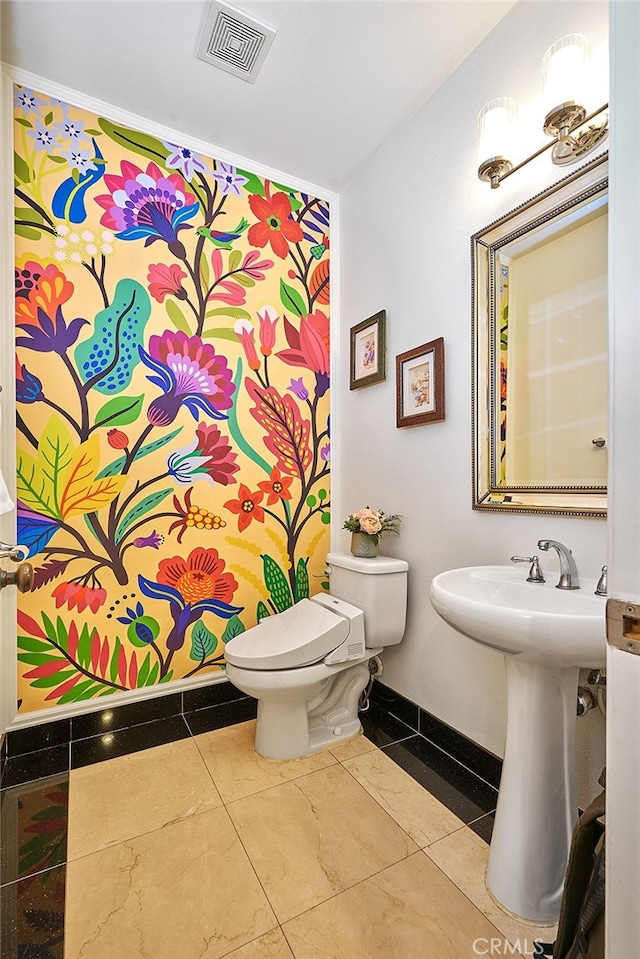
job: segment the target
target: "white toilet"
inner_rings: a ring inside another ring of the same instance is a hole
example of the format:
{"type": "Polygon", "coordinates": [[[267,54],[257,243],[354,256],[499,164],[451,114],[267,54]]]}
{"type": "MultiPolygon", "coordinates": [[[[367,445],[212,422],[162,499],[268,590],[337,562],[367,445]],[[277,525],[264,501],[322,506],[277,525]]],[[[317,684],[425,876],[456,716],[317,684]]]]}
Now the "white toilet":
{"type": "Polygon", "coordinates": [[[226,675],[236,687],[258,700],[255,748],[263,756],[274,759],[289,759],[313,754],[328,745],[354,736],[361,728],[358,716],[358,701],[370,678],[369,660],[382,652],[383,648],[400,642],[404,634],[406,615],[408,565],[405,561],[381,556],[371,559],[357,558],[349,554],[331,553],[327,556],[331,591],[302,600],[282,613],[263,619],[260,624],[232,639],[225,648],[226,675]]]}

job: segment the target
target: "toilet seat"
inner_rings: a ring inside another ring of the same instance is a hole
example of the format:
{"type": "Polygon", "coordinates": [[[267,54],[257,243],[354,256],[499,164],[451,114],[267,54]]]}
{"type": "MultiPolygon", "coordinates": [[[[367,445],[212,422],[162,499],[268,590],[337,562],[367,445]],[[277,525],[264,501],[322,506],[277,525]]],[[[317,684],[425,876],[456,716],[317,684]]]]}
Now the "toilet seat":
{"type": "Polygon", "coordinates": [[[317,663],[346,639],[350,631],[350,621],[320,603],[304,599],[275,616],[263,618],[260,624],[233,638],[225,647],[225,660],[233,666],[251,670],[272,670],[291,669],[317,663]]]}

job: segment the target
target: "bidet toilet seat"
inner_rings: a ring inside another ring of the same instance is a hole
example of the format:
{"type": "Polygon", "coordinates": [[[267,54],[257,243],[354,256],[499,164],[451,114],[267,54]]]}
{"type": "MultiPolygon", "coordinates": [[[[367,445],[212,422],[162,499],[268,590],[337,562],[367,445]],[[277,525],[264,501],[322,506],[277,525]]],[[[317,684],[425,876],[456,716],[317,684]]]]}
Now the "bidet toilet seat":
{"type": "Polygon", "coordinates": [[[350,668],[367,662],[374,656],[379,655],[383,652],[382,648],[367,650],[359,660],[328,664],[323,660],[309,665],[281,670],[249,669],[228,663],[226,668],[227,678],[240,688],[241,683],[250,683],[252,688],[251,694],[256,698],[260,698],[259,694],[272,691],[273,697],[277,699],[281,696],[288,697],[291,689],[299,689],[303,695],[305,689],[326,681],[350,668]]]}
{"type": "Polygon", "coordinates": [[[350,621],[322,603],[304,599],[275,616],[264,618],[259,625],[233,638],[225,647],[225,658],[228,664],[242,669],[263,671],[289,670],[316,664],[343,643],[349,635],[351,627],[350,621]]]}

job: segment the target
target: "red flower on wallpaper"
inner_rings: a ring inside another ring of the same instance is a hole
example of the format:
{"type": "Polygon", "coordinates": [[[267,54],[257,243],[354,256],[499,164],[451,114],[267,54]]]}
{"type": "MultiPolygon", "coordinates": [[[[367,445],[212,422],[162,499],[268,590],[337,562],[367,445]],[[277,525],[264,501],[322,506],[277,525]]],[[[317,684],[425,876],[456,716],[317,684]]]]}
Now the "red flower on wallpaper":
{"type": "Polygon", "coordinates": [[[290,500],[292,496],[289,488],[291,485],[293,477],[289,476],[283,476],[277,467],[272,470],[269,481],[263,481],[258,483],[259,488],[268,496],[266,505],[271,506],[282,500],[290,500]]]}
{"type": "Polygon", "coordinates": [[[249,244],[262,248],[269,243],[274,253],[283,260],[289,252],[289,244],[300,242],[303,238],[303,231],[299,224],[290,218],[291,212],[291,202],[285,193],[279,192],[272,197],[262,197],[256,194],[249,196],[249,203],[251,210],[260,222],[251,226],[248,233],[249,244]]]}
{"type": "Polygon", "coordinates": [[[76,608],[80,613],[89,607],[93,613],[97,613],[99,609],[105,602],[107,598],[107,591],[102,588],[94,588],[75,582],[61,582],[52,593],[57,609],[65,604],[69,610],[76,608]]]}
{"type": "Polygon", "coordinates": [[[186,274],[179,265],[174,263],[169,265],[159,264],[150,264],[147,278],[149,285],[149,292],[158,302],[162,303],[167,295],[173,295],[178,299],[183,300],[187,298],[187,292],[182,285],[182,280],[186,278],[186,274]]]}
{"type": "Polygon", "coordinates": [[[252,493],[246,485],[241,484],[239,488],[239,493],[237,499],[227,501],[223,506],[238,516],[238,530],[241,532],[245,530],[254,519],[259,522],[264,523],[264,511],[260,504],[263,498],[264,494],[261,490],[252,493]]]}
{"type": "Polygon", "coordinates": [[[177,556],[161,561],[158,568],[157,582],[175,589],[183,598],[186,603],[191,605],[210,599],[215,599],[229,604],[238,586],[237,582],[232,574],[223,572],[225,568],[225,562],[220,558],[217,549],[198,547],[190,552],[187,558],[177,556]]]}

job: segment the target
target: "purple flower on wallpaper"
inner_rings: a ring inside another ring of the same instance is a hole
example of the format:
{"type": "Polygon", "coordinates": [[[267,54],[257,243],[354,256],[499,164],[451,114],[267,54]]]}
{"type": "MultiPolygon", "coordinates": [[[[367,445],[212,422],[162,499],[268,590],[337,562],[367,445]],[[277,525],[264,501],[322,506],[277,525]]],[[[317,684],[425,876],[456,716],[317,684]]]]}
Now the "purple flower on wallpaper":
{"type": "Polygon", "coordinates": [[[320,451],[321,459],[325,462],[329,462],[331,457],[331,448],[330,443],[328,443],[322,447],[320,451]]]}
{"type": "Polygon", "coordinates": [[[212,175],[221,187],[223,194],[232,194],[239,197],[242,195],[241,187],[248,182],[248,179],[237,172],[234,166],[218,161],[212,175]]]}
{"type": "Polygon", "coordinates": [[[77,145],[81,142],[90,142],[90,138],[84,131],[84,121],[74,121],[66,117],[63,121],[55,124],[56,135],[60,138],[66,140],[70,140],[77,145]]]}
{"type": "Polygon", "coordinates": [[[157,426],[166,426],[174,421],[183,404],[197,421],[201,411],[215,419],[226,419],[227,415],[220,411],[229,409],[232,405],[232,397],[236,388],[232,380],[232,374],[225,357],[217,354],[213,346],[205,343],[197,336],[188,336],[183,332],[166,331],[160,336],[150,336],[148,353],[140,345],[139,354],[142,362],[157,375],[147,377],[149,381],[163,390],[163,395],[151,403],[147,411],[148,421],[157,426]]]}
{"type": "Polygon", "coordinates": [[[169,150],[172,151],[165,161],[166,166],[172,169],[180,169],[186,180],[190,181],[196,172],[206,172],[206,166],[201,156],[188,148],[166,141],[162,141],[164,146],[169,150]]]}
{"type": "Polygon", "coordinates": [[[42,383],[37,377],[29,372],[26,367],[20,363],[16,356],[16,401],[21,403],[30,404],[43,400],[44,396],[42,392],[42,383]]]}
{"type": "Polygon", "coordinates": [[[302,400],[307,400],[309,396],[309,392],[305,386],[302,378],[301,377],[297,379],[291,379],[290,386],[286,388],[302,400]]]}
{"type": "Polygon", "coordinates": [[[66,158],[71,169],[76,169],[82,174],[98,169],[91,156],[91,150],[88,149],[82,150],[72,146],[70,149],[61,151],[61,155],[66,158]]]}
{"type": "Polygon", "coordinates": [[[22,87],[16,87],[14,99],[15,105],[21,108],[25,116],[36,115],[40,115],[40,107],[45,106],[48,101],[38,96],[30,89],[22,87]]]}
{"type": "Polygon", "coordinates": [[[153,530],[152,533],[146,536],[142,536],[138,537],[133,540],[133,546],[137,548],[142,548],[149,547],[157,550],[164,541],[164,537],[155,530],[153,530]]]}
{"type": "Polygon", "coordinates": [[[119,239],[128,240],[145,239],[145,247],[160,239],[166,242],[170,251],[181,260],[187,256],[184,246],[178,238],[178,233],[189,226],[185,221],[192,218],[198,211],[199,205],[191,193],[186,192],[183,178],[175,172],[166,177],[155,163],[150,163],[145,172],[129,161],[121,161],[121,176],[106,174],[104,179],[110,194],[97,196],[94,201],[106,211],[100,219],[101,224],[114,231],[119,239]]]}
{"type": "Polygon", "coordinates": [[[37,151],[55,149],[55,143],[53,134],[42,122],[38,120],[34,129],[27,131],[27,135],[33,138],[35,142],[35,147],[37,151]]]}

